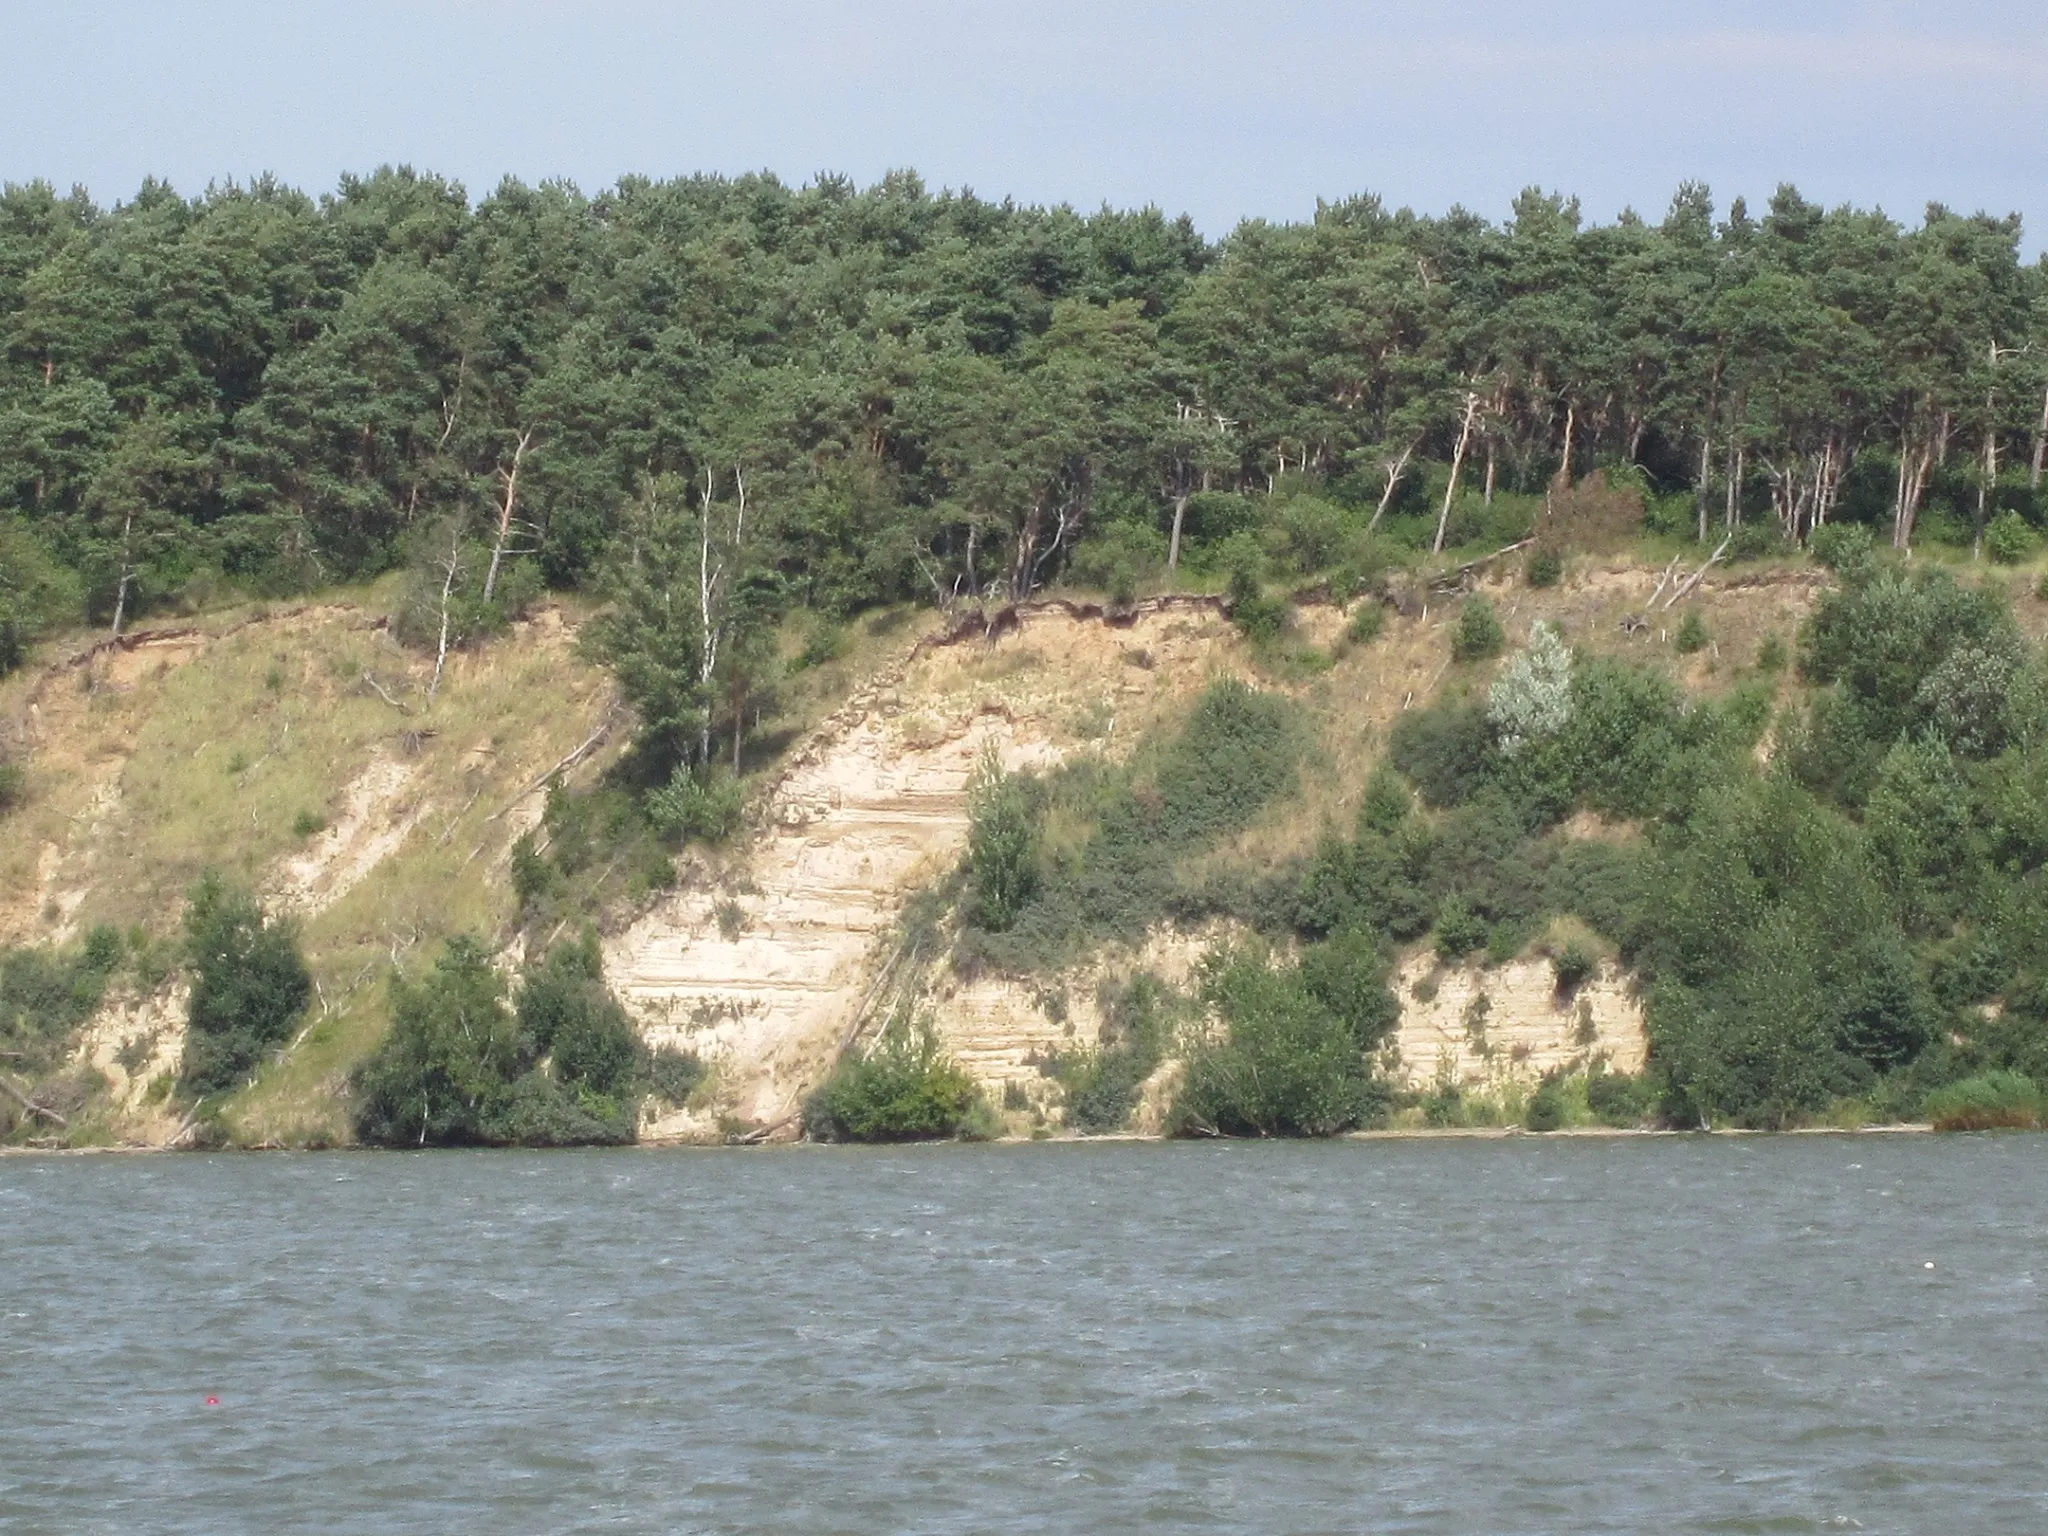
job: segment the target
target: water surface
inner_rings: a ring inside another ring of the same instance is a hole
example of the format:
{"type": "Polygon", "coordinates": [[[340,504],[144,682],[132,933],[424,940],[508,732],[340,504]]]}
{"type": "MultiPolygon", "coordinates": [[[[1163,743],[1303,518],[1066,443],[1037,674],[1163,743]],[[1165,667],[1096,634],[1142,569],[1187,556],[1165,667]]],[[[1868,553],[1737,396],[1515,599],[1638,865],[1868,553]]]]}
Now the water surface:
{"type": "Polygon", "coordinates": [[[1799,1137],[773,1150],[728,1153],[364,1154],[0,1159],[0,1528],[10,1532],[1428,1532],[2048,1531],[2048,1319],[2038,1281],[2048,1257],[2048,1138],[1799,1137]]]}

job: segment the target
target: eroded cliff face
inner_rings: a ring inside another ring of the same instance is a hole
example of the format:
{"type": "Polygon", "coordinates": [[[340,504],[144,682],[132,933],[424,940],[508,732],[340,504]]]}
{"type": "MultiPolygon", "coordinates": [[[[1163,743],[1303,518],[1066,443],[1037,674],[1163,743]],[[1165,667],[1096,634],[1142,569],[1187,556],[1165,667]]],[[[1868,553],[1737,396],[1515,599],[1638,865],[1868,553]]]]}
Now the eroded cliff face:
{"type": "MultiPolygon", "coordinates": [[[[543,775],[611,720],[615,729],[577,768],[583,782],[602,771],[630,730],[605,677],[576,656],[573,612],[549,609],[478,651],[457,655],[431,709],[424,695],[431,659],[408,655],[385,636],[377,604],[337,601],[265,614],[246,612],[135,635],[0,683],[0,729],[30,775],[30,802],[0,825],[0,944],[71,942],[98,922],[174,935],[183,892],[207,864],[226,867],[300,922],[319,993],[304,1030],[233,1107],[235,1130],[251,1143],[345,1140],[347,1074],[386,1028],[384,977],[430,964],[442,938],[462,930],[509,938],[517,906],[507,875],[510,844],[540,817],[543,775]]],[[[1282,860],[1355,815],[1356,797],[1394,719],[1444,685],[1451,598],[1393,617],[1371,645],[1337,651],[1328,668],[1260,675],[1212,601],[1167,598],[1114,621],[1055,602],[1019,609],[991,632],[924,621],[798,746],[756,799],[749,833],[725,854],[685,856],[677,889],[616,926],[605,942],[607,978],[652,1039],[700,1051],[715,1074],[695,1108],[649,1125],[652,1135],[711,1140],[738,1128],[794,1135],[793,1112],[843,1048],[907,988],[963,1063],[997,1095],[1009,1083],[1058,1118],[1043,1059],[1099,1037],[1101,988],[1141,969],[1183,983],[1220,933],[1165,934],[1050,978],[964,977],[903,941],[903,903],[957,865],[966,845],[968,784],[985,753],[1012,769],[1049,766],[1083,750],[1119,755],[1218,676],[1240,676],[1300,697],[1322,734],[1297,800],[1235,838],[1223,854],[1255,863],[1282,860]]],[[[1601,1057],[1619,1071],[1642,1065],[1642,1017],[1624,978],[1609,971],[1562,999],[1542,959],[1440,973],[1426,955],[1405,960],[1393,981],[1403,1010],[1390,1063],[1417,1087],[1447,1079],[1478,1089],[1601,1057]]],[[[184,1007],[178,994],[117,992],[78,1043],[78,1060],[107,1083],[111,1135],[154,1141],[176,1133],[157,1086],[177,1060],[184,1007]]],[[[1642,612],[1659,572],[1620,566],[1581,570],[1551,593],[1504,586],[1492,595],[1516,641],[1538,616],[1560,621],[1573,645],[1669,655],[1655,628],[1620,622],[1642,612]]],[[[1817,583],[1806,575],[1716,588],[1700,600],[1717,646],[1676,664],[1694,686],[1750,659],[1761,633],[1793,634],[1817,583]]],[[[1303,639],[1329,648],[1344,624],[1334,607],[1299,609],[1303,639]]],[[[1171,1062],[1143,1097],[1137,1128],[1154,1125],[1171,1088],[1171,1062]]]]}
{"type": "MultiPolygon", "coordinates": [[[[707,1137],[736,1124],[791,1133],[801,1099],[870,1017],[881,988],[928,972],[938,957],[897,943],[896,921],[907,897],[957,865],[966,844],[968,785],[985,755],[1009,770],[1045,768],[1079,747],[1115,751],[1216,670],[1237,666],[1233,633],[1208,604],[1168,604],[1116,627],[1054,607],[1027,612],[999,632],[922,645],[858,694],[798,751],[765,800],[759,833],[728,861],[701,869],[693,882],[606,943],[606,977],[652,1040],[698,1052],[716,1075],[702,1108],[668,1116],[647,1128],[653,1137],[707,1137]]],[[[962,1058],[997,1090],[1032,1048],[1028,1026],[1001,1034],[984,1064],[962,1040],[962,1058]]],[[[961,1008],[941,996],[935,1014],[950,1040],[961,1008]]]]}

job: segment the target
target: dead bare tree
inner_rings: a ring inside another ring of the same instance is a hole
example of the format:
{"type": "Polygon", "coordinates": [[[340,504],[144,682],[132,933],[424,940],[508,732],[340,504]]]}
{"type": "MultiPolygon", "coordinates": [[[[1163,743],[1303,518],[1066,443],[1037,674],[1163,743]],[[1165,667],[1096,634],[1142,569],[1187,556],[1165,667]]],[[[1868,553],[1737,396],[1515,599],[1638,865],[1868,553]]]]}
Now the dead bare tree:
{"type": "Polygon", "coordinates": [[[700,512],[700,565],[699,596],[701,635],[698,682],[705,703],[700,728],[698,762],[707,765],[711,762],[711,687],[725,631],[732,564],[736,563],[744,543],[748,498],[745,470],[737,464],[733,470],[734,490],[729,536],[717,540],[714,556],[714,523],[718,512],[715,473],[706,467],[700,512]]]}
{"type": "Polygon", "coordinates": [[[1456,495],[1462,466],[1469,444],[1473,427],[1480,405],[1480,396],[1476,390],[1467,388],[1461,427],[1432,546],[1432,554],[1441,553],[1445,542],[1449,515],[1456,495]]]}
{"type": "Polygon", "coordinates": [[[531,531],[531,525],[515,522],[519,475],[524,457],[534,438],[535,428],[529,427],[522,431],[515,446],[510,466],[500,468],[497,473],[502,489],[491,558],[482,594],[485,603],[492,601],[502,561],[507,553],[526,553],[509,549],[515,527],[531,531]]]}
{"type": "Polygon", "coordinates": [[[453,525],[449,554],[439,563],[445,574],[440,596],[438,648],[433,677],[427,692],[427,704],[431,707],[442,679],[450,639],[452,595],[461,570],[461,528],[459,522],[453,525]]]}
{"type": "Polygon", "coordinates": [[[1396,457],[1381,460],[1380,464],[1385,480],[1382,494],[1367,527],[1368,534],[1375,530],[1390,506],[1403,474],[1417,445],[1417,441],[1409,441],[1396,457]]]}

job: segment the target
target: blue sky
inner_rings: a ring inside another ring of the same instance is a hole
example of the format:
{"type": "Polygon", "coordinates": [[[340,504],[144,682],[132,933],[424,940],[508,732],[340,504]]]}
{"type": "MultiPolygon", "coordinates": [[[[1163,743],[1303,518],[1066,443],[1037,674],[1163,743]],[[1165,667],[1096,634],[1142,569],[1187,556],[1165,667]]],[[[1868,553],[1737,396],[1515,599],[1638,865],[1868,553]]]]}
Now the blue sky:
{"type": "Polygon", "coordinates": [[[568,177],[592,191],[621,175],[771,169],[794,183],[829,169],[869,182],[889,167],[914,166],[932,184],[1076,205],[1156,203],[1220,234],[1242,217],[1303,218],[1324,197],[1369,190],[1429,212],[1460,202],[1496,219],[1525,184],[1573,192],[1603,221],[1628,204],[1654,216],[1687,176],[1760,204],[1783,179],[1823,202],[1876,203],[1912,223],[1927,200],[2027,215],[2030,253],[2048,232],[2048,39],[2037,0],[1952,0],[1946,5],[1467,0],[1464,4],[1074,0],[661,3],[657,0],[220,0],[66,4],[0,0],[10,77],[0,97],[0,178],[81,182],[108,202],[155,173],[188,191],[269,169],[312,191],[388,160],[444,171],[480,195],[503,175],[568,177]]]}

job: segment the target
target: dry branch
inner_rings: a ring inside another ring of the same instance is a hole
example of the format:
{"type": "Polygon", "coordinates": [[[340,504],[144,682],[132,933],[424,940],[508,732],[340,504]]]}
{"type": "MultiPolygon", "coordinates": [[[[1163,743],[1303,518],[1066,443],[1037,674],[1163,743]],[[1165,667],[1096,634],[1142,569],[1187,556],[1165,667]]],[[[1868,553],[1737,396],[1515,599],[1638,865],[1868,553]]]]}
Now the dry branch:
{"type": "Polygon", "coordinates": [[[41,1104],[18,1088],[4,1076],[0,1076],[0,1089],[4,1091],[27,1111],[64,1129],[68,1129],[68,1121],[64,1116],[41,1104]]]}
{"type": "Polygon", "coordinates": [[[1675,588],[1665,602],[1664,607],[1668,611],[1697,587],[1711,568],[1721,561],[1730,541],[1729,537],[1724,539],[1714,552],[1701,567],[1675,588]]]}

